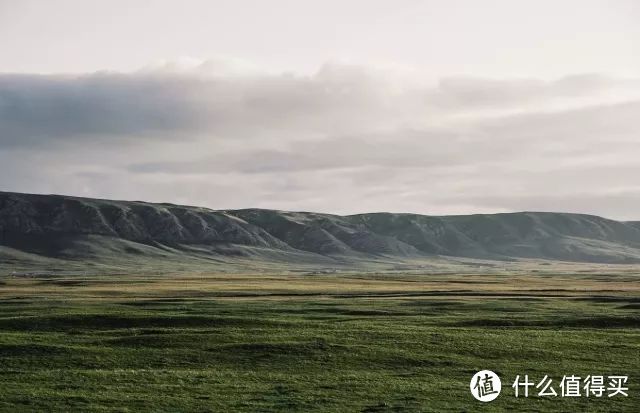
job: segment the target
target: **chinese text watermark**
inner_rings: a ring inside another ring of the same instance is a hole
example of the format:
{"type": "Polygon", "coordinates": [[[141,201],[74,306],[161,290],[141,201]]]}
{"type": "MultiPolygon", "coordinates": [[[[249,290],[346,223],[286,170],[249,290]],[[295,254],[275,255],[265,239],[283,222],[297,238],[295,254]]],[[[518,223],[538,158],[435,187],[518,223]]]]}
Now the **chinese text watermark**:
{"type": "MultiPolygon", "coordinates": [[[[535,378],[526,374],[524,375],[516,375],[512,385],[515,397],[523,397],[527,398],[532,396],[543,397],[593,397],[597,398],[606,397],[628,397],[628,375],[589,375],[585,376],[565,375],[559,381],[547,375],[541,378],[535,378]]],[[[488,402],[497,398],[501,391],[501,380],[497,374],[489,370],[482,370],[473,376],[470,385],[471,394],[479,401],[488,402]]]]}

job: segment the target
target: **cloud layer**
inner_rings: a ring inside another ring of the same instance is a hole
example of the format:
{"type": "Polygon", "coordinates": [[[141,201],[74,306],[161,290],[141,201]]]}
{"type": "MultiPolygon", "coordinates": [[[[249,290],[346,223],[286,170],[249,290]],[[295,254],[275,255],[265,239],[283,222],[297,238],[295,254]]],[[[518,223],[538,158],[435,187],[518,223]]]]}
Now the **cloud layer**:
{"type": "Polygon", "coordinates": [[[437,214],[534,210],[559,210],[592,213],[624,219],[639,218],[640,177],[640,81],[595,75],[572,75],[557,80],[450,78],[429,82],[416,73],[328,63],[312,75],[270,74],[236,69],[218,62],[205,62],[186,69],[169,64],[132,73],[99,73],[80,75],[0,75],[0,189],[28,192],[59,192],[76,195],[198,204],[215,208],[259,207],[349,213],[386,210],[437,214]]]}

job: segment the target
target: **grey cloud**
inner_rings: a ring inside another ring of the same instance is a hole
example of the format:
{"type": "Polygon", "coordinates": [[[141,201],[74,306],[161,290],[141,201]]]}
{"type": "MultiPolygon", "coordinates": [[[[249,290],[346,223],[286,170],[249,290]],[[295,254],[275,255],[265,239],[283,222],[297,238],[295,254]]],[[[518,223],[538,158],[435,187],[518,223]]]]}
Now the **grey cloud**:
{"type": "Polygon", "coordinates": [[[103,73],[73,76],[0,75],[0,122],[2,126],[1,145],[9,147],[81,141],[88,144],[98,141],[143,138],[166,139],[188,138],[194,135],[222,136],[223,138],[252,137],[260,133],[326,133],[368,123],[383,124],[376,121],[375,115],[385,109],[384,96],[364,77],[346,70],[323,70],[313,77],[299,77],[288,75],[217,76],[209,77],[189,73],[141,72],[131,74],[103,73]]]}
{"type": "Polygon", "coordinates": [[[476,166],[505,163],[526,168],[537,168],[541,165],[554,170],[559,164],[585,160],[593,163],[599,159],[610,162],[612,157],[620,162],[630,160],[628,155],[640,152],[639,128],[635,120],[640,114],[640,101],[621,104],[600,106],[560,112],[517,115],[478,121],[459,130],[408,130],[402,129],[384,133],[335,137],[309,141],[292,140],[286,144],[284,150],[244,148],[240,151],[219,154],[201,159],[176,162],[171,160],[132,164],[129,171],[141,173],[195,174],[218,173],[231,171],[245,173],[279,173],[347,168],[384,167],[396,169],[413,168],[430,169],[447,166],[476,166]]]}
{"type": "Polygon", "coordinates": [[[448,79],[433,87],[357,67],[328,65],[313,76],[246,74],[202,74],[143,71],[129,74],[103,73],[79,76],[50,76],[0,75],[0,184],[4,190],[65,193],[88,196],[198,204],[215,208],[265,207],[349,213],[383,210],[440,214],[528,209],[586,211],[622,217],[640,217],[635,211],[640,141],[640,91],[633,80],[619,80],[593,75],[567,77],[556,81],[524,80],[448,79]],[[554,107],[557,99],[572,99],[569,107],[554,107]]]}
{"type": "Polygon", "coordinates": [[[89,144],[97,138],[123,141],[138,135],[153,133],[163,137],[168,133],[196,128],[201,124],[200,109],[184,95],[191,92],[196,87],[192,82],[174,78],[170,79],[110,74],[96,74],[78,77],[62,76],[0,75],[0,123],[2,130],[0,137],[0,146],[25,146],[81,140],[89,144]]]}
{"type": "Polygon", "coordinates": [[[78,142],[89,144],[102,141],[124,143],[138,139],[184,139],[205,135],[212,139],[258,138],[273,137],[284,139],[291,137],[354,134],[418,126],[430,122],[437,122],[443,110],[454,113],[480,107],[507,107],[528,101],[552,100],[556,97],[593,93],[618,86],[622,82],[598,76],[574,76],[551,82],[528,80],[502,81],[466,78],[444,80],[435,88],[422,87],[417,83],[354,66],[326,65],[313,76],[251,74],[240,76],[144,71],[129,74],[99,73],[78,76],[20,75],[0,75],[0,146],[11,147],[78,142]]]}
{"type": "Polygon", "coordinates": [[[503,107],[507,105],[520,105],[531,102],[551,100],[557,98],[572,98],[586,96],[613,88],[623,87],[631,83],[638,87],[636,80],[624,81],[613,79],[597,74],[570,75],[554,81],[544,81],[537,79],[502,80],[466,77],[459,77],[445,78],[440,81],[432,96],[437,105],[448,107],[503,107]]]}
{"type": "Polygon", "coordinates": [[[202,159],[186,161],[157,161],[130,164],[128,168],[131,172],[143,173],[194,174],[221,173],[230,171],[250,174],[292,172],[371,167],[383,167],[399,169],[410,168],[429,168],[471,163],[475,164],[503,159],[529,146],[527,142],[507,142],[497,139],[491,143],[476,139],[471,141],[465,137],[443,132],[437,133],[425,131],[399,130],[390,133],[360,136],[348,136],[311,141],[294,141],[288,143],[286,149],[277,150],[267,149],[247,149],[240,151],[220,154],[202,159]]]}
{"type": "Polygon", "coordinates": [[[517,136],[551,141],[558,138],[562,138],[577,142],[596,139],[606,141],[635,139],[638,131],[638,126],[636,121],[640,115],[640,100],[634,100],[620,103],[588,106],[578,109],[544,112],[527,113],[494,119],[484,122],[487,133],[496,134],[502,134],[520,130],[517,136]]]}

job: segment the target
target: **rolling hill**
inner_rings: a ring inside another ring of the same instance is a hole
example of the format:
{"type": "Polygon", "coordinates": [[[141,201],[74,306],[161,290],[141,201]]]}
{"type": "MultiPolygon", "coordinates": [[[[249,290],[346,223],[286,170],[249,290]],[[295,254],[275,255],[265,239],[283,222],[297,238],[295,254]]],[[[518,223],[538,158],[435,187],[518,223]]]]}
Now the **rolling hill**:
{"type": "Polygon", "coordinates": [[[565,213],[528,212],[456,216],[429,216],[413,214],[375,213],[342,216],[318,213],[254,209],[232,210],[213,210],[205,208],[133,201],[114,201],[55,195],[40,195],[0,192],[0,265],[7,268],[18,265],[25,269],[31,263],[43,263],[54,266],[61,263],[91,263],[135,265],[143,260],[167,261],[176,264],[196,262],[212,265],[240,260],[317,265],[348,265],[363,262],[403,262],[454,257],[487,260],[509,260],[530,259],[598,263],[640,263],[640,223],[615,221],[595,216],[565,213]]]}

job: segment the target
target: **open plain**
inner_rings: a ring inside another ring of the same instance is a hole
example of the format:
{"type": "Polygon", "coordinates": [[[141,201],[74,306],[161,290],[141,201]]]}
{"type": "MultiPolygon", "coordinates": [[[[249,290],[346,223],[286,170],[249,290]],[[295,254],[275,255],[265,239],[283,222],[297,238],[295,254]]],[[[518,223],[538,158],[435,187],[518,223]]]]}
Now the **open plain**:
{"type": "Polygon", "coordinates": [[[444,274],[388,272],[301,273],[211,273],[91,275],[49,275],[5,273],[0,282],[0,411],[99,411],[326,412],[519,411],[635,411],[640,403],[640,276],[633,266],[583,266],[583,272],[556,270],[550,264],[537,272],[444,274]],[[563,375],[629,375],[629,397],[538,397],[533,390],[528,398],[516,398],[511,385],[516,376],[526,374],[537,382],[547,374],[560,395],[559,383],[563,375]],[[481,369],[493,369],[503,380],[502,395],[485,405],[473,399],[468,387],[472,374],[481,369]]]}

